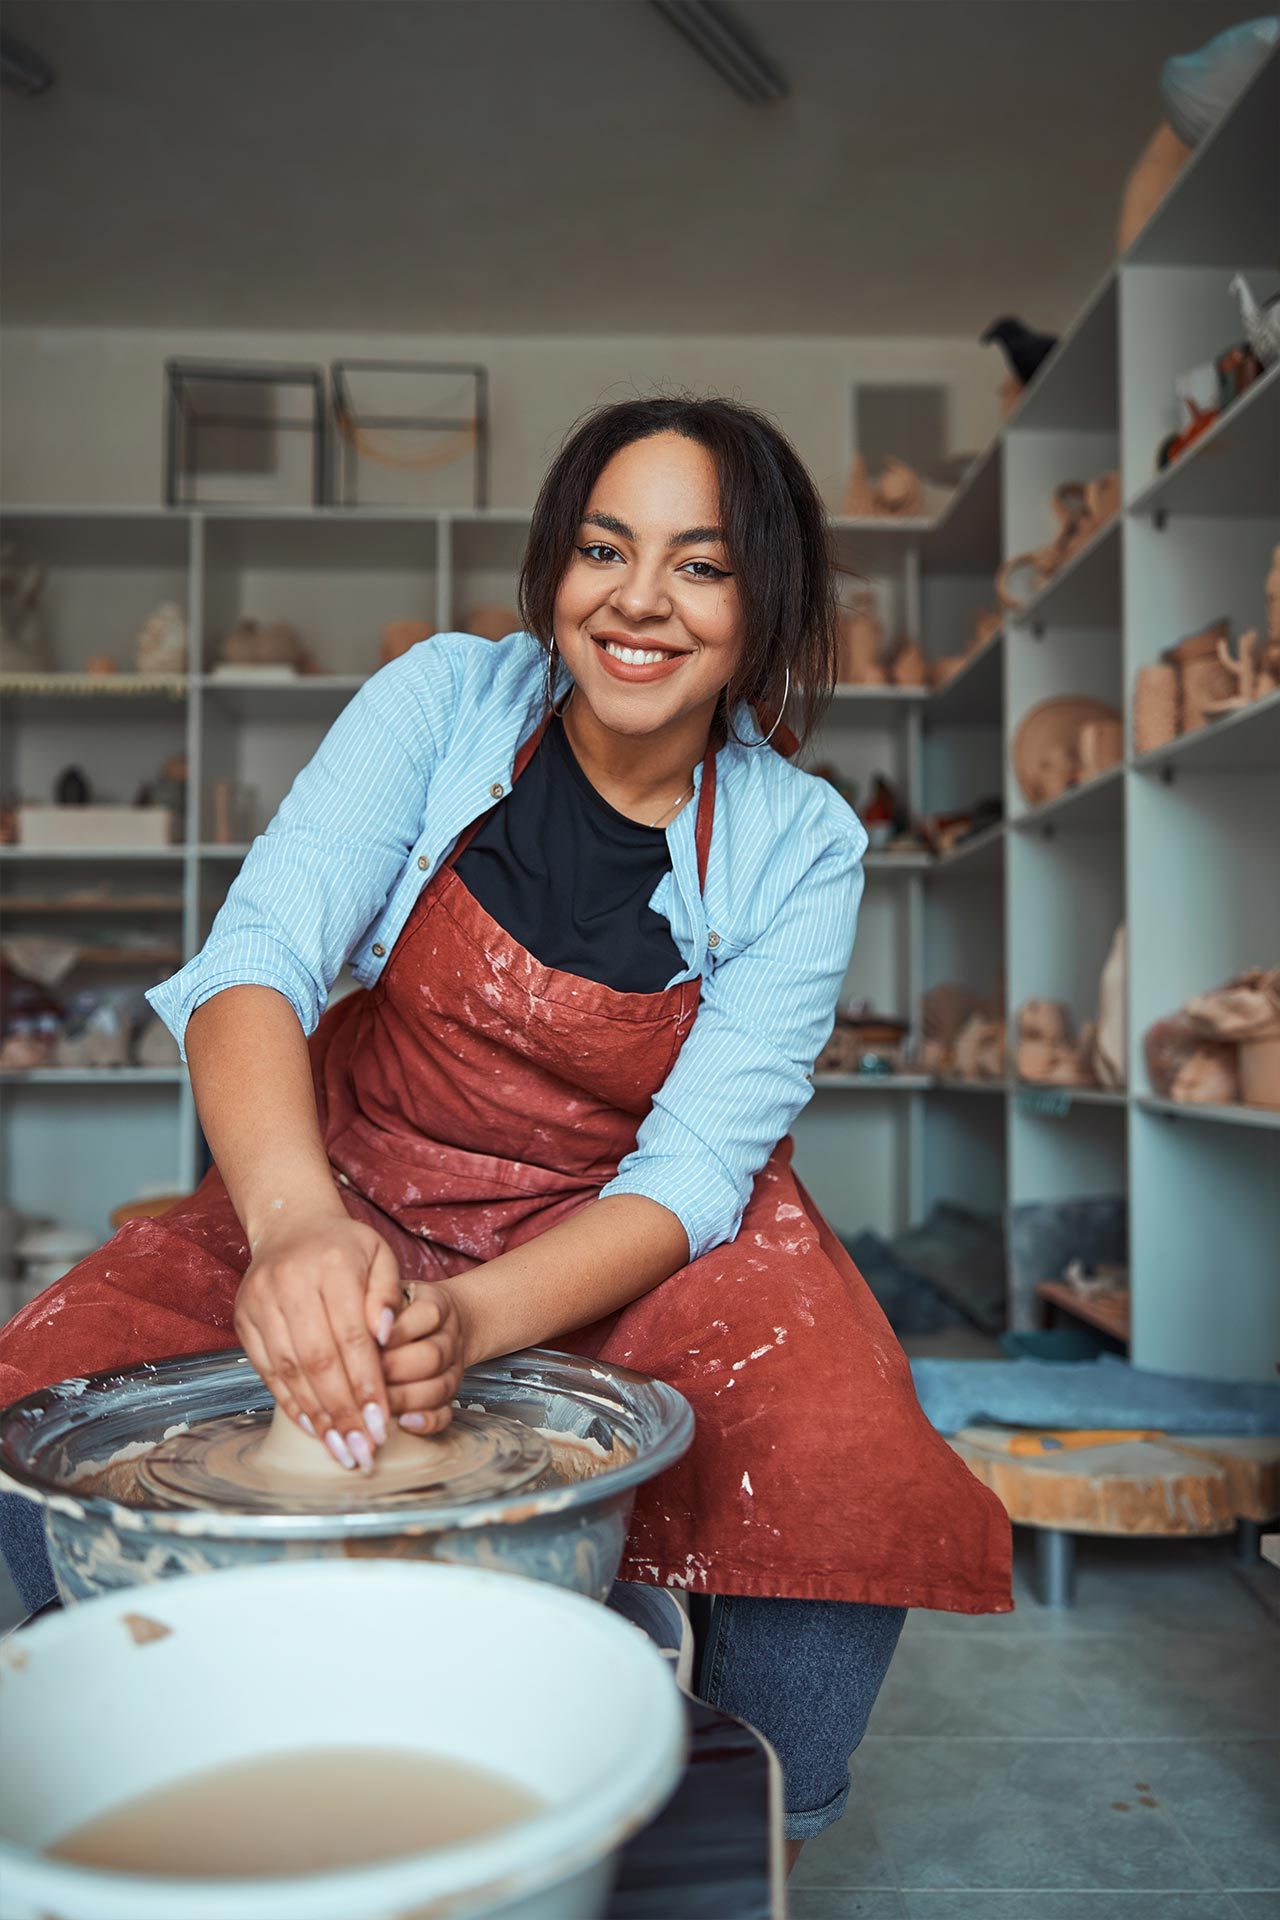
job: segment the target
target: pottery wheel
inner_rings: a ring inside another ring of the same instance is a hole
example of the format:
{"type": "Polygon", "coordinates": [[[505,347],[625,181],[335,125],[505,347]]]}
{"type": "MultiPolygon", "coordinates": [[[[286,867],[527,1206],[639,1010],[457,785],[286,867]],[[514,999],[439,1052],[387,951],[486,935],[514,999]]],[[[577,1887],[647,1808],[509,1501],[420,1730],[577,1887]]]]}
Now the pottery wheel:
{"type": "Polygon", "coordinates": [[[396,1427],[379,1455],[376,1475],[370,1479],[336,1465],[321,1444],[283,1422],[286,1433],[265,1411],[224,1416],[198,1424],[157,1444],[137,1461],[138,1489],[164,1505],[261,1513],[344,1513],[360,1508],[463,1504],[507,1496],[534,1481],[551,1463],[551,1448],[542,1434],[512,1418],[475,1408],[457,1410],[443,1434],[418,1437],[396,1427]]]}

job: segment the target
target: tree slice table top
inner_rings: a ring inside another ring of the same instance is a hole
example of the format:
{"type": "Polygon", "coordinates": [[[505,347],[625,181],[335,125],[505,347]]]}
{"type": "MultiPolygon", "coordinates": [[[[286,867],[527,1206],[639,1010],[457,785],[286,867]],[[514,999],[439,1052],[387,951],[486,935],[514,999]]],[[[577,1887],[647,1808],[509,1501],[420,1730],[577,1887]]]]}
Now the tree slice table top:
{"type": "Polygon", "coordinates": [[[951,1435],[950,1444],[979,1479],[994,1490],[1015,1523],[1083,1534],[1170,1536],[1216,1535],[1231,1532],[1239,1519],[1265,1520],[1280,1514],[1280,1436],[1245,1438],[1162,1434],[1032,1433],[1028,1430],[978,1426],[951,1435]]]}

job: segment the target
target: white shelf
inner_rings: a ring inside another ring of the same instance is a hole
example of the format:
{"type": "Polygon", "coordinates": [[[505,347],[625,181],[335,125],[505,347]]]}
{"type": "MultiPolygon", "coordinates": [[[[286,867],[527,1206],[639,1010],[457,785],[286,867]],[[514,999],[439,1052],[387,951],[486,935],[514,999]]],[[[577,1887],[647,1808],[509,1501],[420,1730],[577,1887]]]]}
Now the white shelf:
{"type": "Polygon", "coordinates": [[[19,844],[15,846],[0,846],[0,863],[75,862],[85,864],[181,861],[188,850],[180,843],[159,847],[100,847],[43,849],[19,844]]]}
{"type": "Polygon", "coordinates": [[[1118,763],[1090,780],[1071,787],[1055,798],[1010,816],[1009,824],[1015,831],[1034,831],[1057,826],[1079,830],[1101,826],[1118,825],[1121,813],[1124,766],[1118,763]]]}
{"type": "Polygon", "coordinates": [[[1001,663],[1004,631],[1001,627],[979,648],[966,657],[963,663],[946,681],[931,690],[924,723],[931,727],[981,720],[991,724],[998,724],[1001,687],[1001,663]]]}
{"type": "Polygon", "coordinates": [[[867,871],[894,874],[910,874],[929,870],[935,863],[933,857],[925,850],[894,853],[889,851],[869,851],[863,857],[863,866],[867,871]]]}
{"type": "Polygon", "coordinates": [[[51,1067],[34,1069],[0,1068],[0,1085],[35,1085],[49,1087],[110,1089],[125,1085],[148,1085],[179,1086],[188,1080],[185,1066],[159,1067],[123,1066],[85,1069],[51,1067]]]}
{"type": "Polygon", "coordinates": [[[1201,1122],[1267,1129],[1280,1129],[1280,1110],[1241,1105],[1216,1105],[1181,1102],[1146,1095],[1137,1097],[1135,1104],[1145,1112],[1201,1122]]]}
{"type": "Polygon", "coordinates": [[[1134,758],[1131,766],[1142,772],[1218,770],[1265,769],[1280,766],[1280,690],[1229,714],[1222,715],[1190,733],[1175,738],[1163,746],[1134,758]]]}
{"type": "Polygon", "coordinates": [[[934,860],[932,869],[935,874],[963,865],[970,866],[993,864],[998,861],[1005,837],[1005,822],[997,822],[964,840],[957,846],[934,860]]]}
{"type": "Polygon", "coordinates": [[[870,1093],[914,1092],[927,1090],[932,1084],[930,1076],[911,1074],[886,1075],[853,1073],[832,1073],[814,1077],[812,1084],[815,1093],[828,1091],[870,1093]]]}

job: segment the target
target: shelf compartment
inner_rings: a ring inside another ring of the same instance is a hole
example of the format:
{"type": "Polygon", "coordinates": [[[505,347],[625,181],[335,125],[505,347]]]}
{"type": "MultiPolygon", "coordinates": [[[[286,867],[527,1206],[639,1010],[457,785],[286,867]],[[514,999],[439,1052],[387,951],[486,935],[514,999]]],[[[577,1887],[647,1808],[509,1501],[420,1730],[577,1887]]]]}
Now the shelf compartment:
{"type": "Polygon", "coordinates": [[[1132,765],[1138,771],[1160,773],[1165,769],[1191,772],[1249,768],[1262,770],[1280,767],[1280,690],[1232,713],[1220,716],[1203,726],[1133,760],[1132,765]]]}
{"type": "Polygon", "coordinates": [[[166,1067],[121,1066],[86,1069],[51,1067],[27,1069],[0,1068],[0,1084],[48,1087],[114,1089],[124,1086],[179,1086],[188,1080],[187,1070],[183,1065],[166,1067]]]}
{"type": "Polygon", "coordinates": [[[18,915],[95,918],[101,915],[122,913],[146,915],[181,914],[184,905],[180,895],[151,895],[143,894],[81,899],[64,896],[29,896],[8,894],[0,898],[0,917],[18,915]]]}
{"type": "Polygon", "coordinates": [[[966,658],[963,665],[943,683],[931,690],[924,716],[924,725],[929,728],[976,721],[998,725],[1001,711],[1001,663],[1004,631],[1001,627],[985,643],[966,658]]]}
{"type": "Polygon", "coordinates": [[[1004,431],[1010,435],[1022,430],[1115,430],[1117,415],[1118,369],[1117,271],[1111,266],[1090,296],[1085,306],[1041,367],[1006,421],[1004,431]]]}
{"type": "Polygon", "coordinates": [[[868,851],[863,857],[863,867],[868,872],[905,875],[929,870],[934,864],[934,858],[926,851],[918,851],[895,853],[887,851],[868,851]]]}
{"type": "Polygon", "coordinates": [[[1280,366],[1279,362],[1258,378],[1218,421],[1171,466],[1161,471],[1127,503],[1127,512],[1136,515],[1201,515],[1272,514],[1280,512],[1280,366]]]}
{"type": "Polygon", "coordinates": [[[20,845],[0,847],[0,864],[50,861],[63,862],[78,862],[87,866],[137,862],[182,861],[188,851],[181,843],[163,847],[83,847],[47,849],[20,845]]]}
{"type": "Polygon", "coordinates": [[[1020,609],[1005,616],[1014,627],[1028,627],[1038,636],[1050,625],[1070,627],[1116,627],[1119,623],[1121,599],[1121,556],[1120,519],[1118,515],[1106,522],[1020,609]]]}
{"type": "Polygon", "coordinates": [[[956,489],[924,535],[921,552],[925,574],[954,573],[991,575],[998,565],[1000,556],[1000,516],[1002,445],[999,435],[973,459],[956,489]]]}
{"type": "Polygon", "coordinates": [[[998,864],[1006,833],[1005,822],[998,822],[970,837],[948,852],[937,857],[933,863],[932,871],[935,876],[962,865],[970,868],[998,864]]]}
{"type": "Polygon", "coordinates": [[[1037,1284],[1035,1291],[1040,1300],[1127,1344],[1130,1336],[1130,1303],[1128,1293],[1117,1290],[1091,1298],[1080,1294],[1066,1283],[1058,1281],[1044,1281],[1037,1284]]]}
{"type": "Polygon", "coordinates": [[[1054,827],[1085,830],[1111,826],[1119,827],[1122,815],[1123,764],[1117,764],[1092,779],[1069,788],[1060,796],[1011,816],[1009,824],[1016,831],[1038,831],[1054,827]]]}
{"type": "Polygon", "coordinates": [[[930,1091],[937,1093],[974,1094],[997,1094],[1004,1096],[1010,1092],[1011,1084],[1008,1080],[992,1080],[988,1081],[940,1076],[935,1076],[930,1082],[930,1091]]]}
{"type": "Polygon", "coordinates": [[[235,718],[265,721],[309,719],[329,705],[335,713],[353,697],[370,676],[359,674],[299,675],[289,680],[260,681],[250,678],[240,679],[219,675],[202,675],[198,681],[211,708],[235,718]]]}
{"type": "Polygon", "coordinates": [[[1084,1085],[1072,1086],[1016,1080],[1011,1085],[1018,1098],[1020,1111],[1052,1117],[1064,1117],[1073,1104],[1101,1106],[1126,1106],[1128,1099],[1127,1090],[1084,1085]]]}
{"type": "Polygon", "coordinates": [[[121,671],[113,674],[63,673],[0,673],[0,697],[8,699],[40,700],[90,699],[109,698],[139,700],[157,699],[180,701],[186,697],[190,679],[185,675],[150,675],[121,671]]]}
{"type": "Polygon", "coordinates": [[[872,704],[913,703],[927,702],[930,697],[929,688],[920,686],[874,685],[862,685],[854,683],[840,683],[835,687],[833,701],[842,705],[864,702],[872,704]]]}

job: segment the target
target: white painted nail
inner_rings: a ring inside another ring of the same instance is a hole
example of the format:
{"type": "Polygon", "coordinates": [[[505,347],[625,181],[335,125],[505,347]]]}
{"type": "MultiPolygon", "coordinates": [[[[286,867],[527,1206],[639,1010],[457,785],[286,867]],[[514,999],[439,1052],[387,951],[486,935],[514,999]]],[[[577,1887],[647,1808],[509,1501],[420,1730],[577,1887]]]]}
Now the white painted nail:
{"type": "Polygon", "coordinates": [[[362,1472],[371,1473],[374,1464],[372,1451],[367,1436],[362,1431],[353,1430],[346,1435],[347,1444],[362,1472]]]}
{"type": "Polygon", "coordinates": [[[380,1446],[385,1443],[387,1436],[386,1423],[381,1409],[377,1402],[369,1402],[362,1407],[362,1414],[367,1430],[375,1445],[380,1446]]]}
{"type": "Polygon", "coordinates": [[[399,1417],[398,1423],[401,1427],[413,1432],[422,1433],[426,1431],[426,1418],[423,1414],[410,1412],[399,1417]]]}
{"type": "Polygon", "coordinates": [[[298,1425],[310,1436],[315,1438],[315,1429],[313,1424],[309,1417],[303,1412],[299,1417],[298,1425]]]}
{"type": "Polygon", "coordinates": [[[394,1314],[392,1308],[386,1307],[382,1311],[379,1317],[377,1336],[378,1344],[384,1348],[390,1335],[394,1322],[394,1314]]]}
{"type": "Polygon", "coordinates": [[[325,1442],[331,1452],[340,1465],[348,1469],[354,1469],[356,1462],[338,1431],[331,1428],[326,1432],[325,1442]]]}

